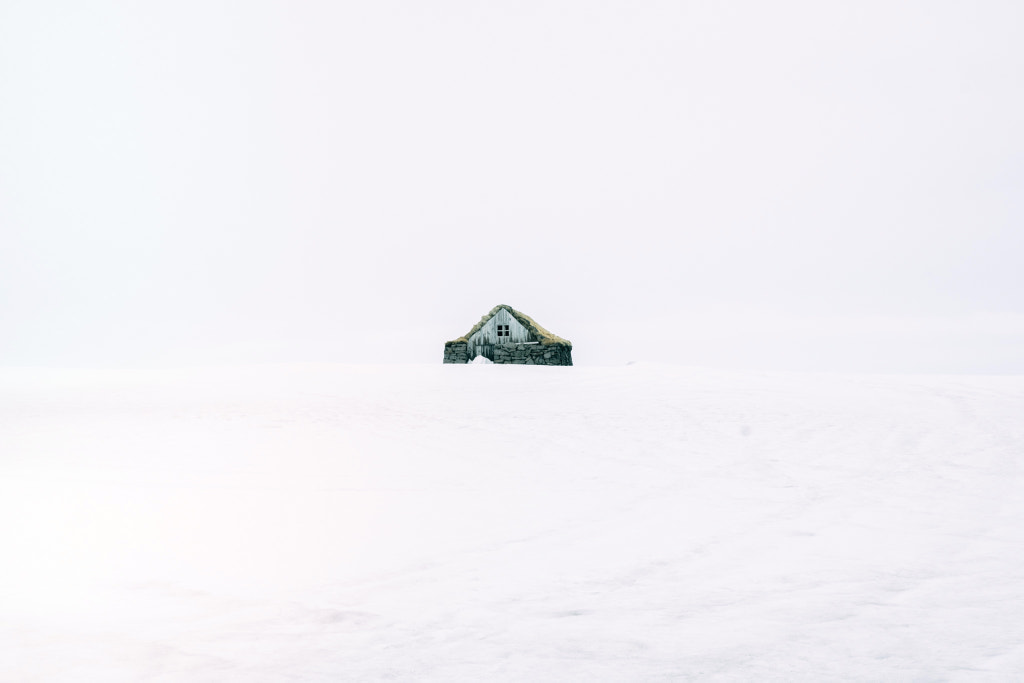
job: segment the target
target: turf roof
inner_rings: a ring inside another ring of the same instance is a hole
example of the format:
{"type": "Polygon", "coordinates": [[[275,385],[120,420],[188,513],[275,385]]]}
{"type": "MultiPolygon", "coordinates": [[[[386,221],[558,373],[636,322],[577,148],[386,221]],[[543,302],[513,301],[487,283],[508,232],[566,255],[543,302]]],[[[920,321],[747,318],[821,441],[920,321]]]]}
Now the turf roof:
{"type": "Polygon", "coordinates": [[[464,342],[486,324],[499,310],[504,309],[510,313],[514,318],[535,336],[542,345],[560,344],[572,347],[572,343],[550,332],[538,324],[530,317],[506,305],[498,305],[485,315],[481,319],[469,332],[452,342],[464,342]]]}

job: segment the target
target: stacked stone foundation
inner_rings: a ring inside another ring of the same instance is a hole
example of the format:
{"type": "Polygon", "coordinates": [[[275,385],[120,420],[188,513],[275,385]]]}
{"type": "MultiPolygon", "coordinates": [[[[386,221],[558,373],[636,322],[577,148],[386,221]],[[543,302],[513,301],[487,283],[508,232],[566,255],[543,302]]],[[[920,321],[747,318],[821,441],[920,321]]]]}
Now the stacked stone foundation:
{"type": "Polygon", "coordinates": [[[571,351],[572,347],[562,344],[502,344],[494,346],[494,364],[503,364],[548,365],[556,366],[572,366],[571,351]]]}
{"type": "MultiPolygon", "coordinates": [[[[540,344],[511,343],[493,345],[493,363],[498,364],[511,364],[565,366],[573,365],[571,355],[572,347],[564,344],[540,344]]],[[[443,363],[464,364],[471,361],[467,342],[446,342],[444,350],[443,363]]]]}
{"type": "Polygon", "coordinates": [[[446,342],[444,349],[443,363],[465,364],[470,361],[467,342],[446,342]]]}

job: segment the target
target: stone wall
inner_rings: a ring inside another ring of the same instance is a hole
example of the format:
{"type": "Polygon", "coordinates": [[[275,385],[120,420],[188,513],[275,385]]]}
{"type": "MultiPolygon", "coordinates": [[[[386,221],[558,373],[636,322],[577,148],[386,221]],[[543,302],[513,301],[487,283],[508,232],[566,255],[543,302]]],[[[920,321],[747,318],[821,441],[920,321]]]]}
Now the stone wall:
{"type": "Polygon", "coordinates": [[[494,350],[494,364],[554,365],[561,366],[572,366],[571,351],[572,347],[564,344],[518,344],[511,343],[495,345],[494,350]]]}
{"type": "Polygon", "coordinates": [[[444,363],[460,363],[464,364],[470,361],[467,342],[446,342],[444,349],[444,363]]]}
{"type": "MultiPolygon", "coordinates": [[[[537,365],[568,366],[572,365],[571,351],[573,347],[563,344],[536,344],[509,343],[494,345],[493,360],[494,364],[514,364],[537,365]]],[[[462,364],[468,363],[472,360],[469,356],[468,342],[446,342],[444,350],[443,363],[462,364]]]]}

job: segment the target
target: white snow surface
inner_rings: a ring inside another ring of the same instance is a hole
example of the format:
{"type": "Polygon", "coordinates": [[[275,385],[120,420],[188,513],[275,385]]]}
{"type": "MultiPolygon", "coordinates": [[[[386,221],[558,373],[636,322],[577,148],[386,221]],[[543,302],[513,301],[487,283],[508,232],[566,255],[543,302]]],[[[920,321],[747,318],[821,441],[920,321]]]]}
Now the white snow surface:
{"type": "Polygon", "coordinates": [[[0,681],[825,681],[1008,681],[1024,679],[1024,376],[866,376],[731,372],[638,364],[622,367],[304,365],[152,371],[0,369],[0,681]]]}

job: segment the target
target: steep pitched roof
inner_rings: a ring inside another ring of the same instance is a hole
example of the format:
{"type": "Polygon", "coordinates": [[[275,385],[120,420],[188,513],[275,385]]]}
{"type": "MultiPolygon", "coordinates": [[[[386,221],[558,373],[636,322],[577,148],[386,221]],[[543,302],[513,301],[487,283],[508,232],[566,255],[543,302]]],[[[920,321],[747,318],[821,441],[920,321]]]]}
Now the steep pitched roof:
{"type": "Polygon", "coordinates": [[[555,344],[561,344],[572,347],[572,342],[555,335],[539,325],[530,317],[506,305],[498,305],[485,315],[481,319],[469,332],[452,342],[464,342],[486,324],[499,310],[504,309],[510,313],[514,318],[536,337],[542,345],[555,344]]]}

